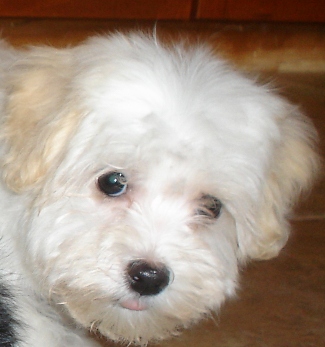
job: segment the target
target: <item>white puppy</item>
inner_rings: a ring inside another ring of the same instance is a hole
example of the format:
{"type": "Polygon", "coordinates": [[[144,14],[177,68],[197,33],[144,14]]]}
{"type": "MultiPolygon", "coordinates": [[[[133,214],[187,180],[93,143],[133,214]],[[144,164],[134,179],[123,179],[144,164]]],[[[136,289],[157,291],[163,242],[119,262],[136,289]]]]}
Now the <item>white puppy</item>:
{"type": "Polygon", "coordinates": [[[218,309],[225,299],[235,293],[239,266],[249,259],[264,259],[276,256],[287,241],[289,228],[287,218],[294,202],[303,189],[309,186],[320,162],[314,150],[315,129],[295,108],[271,92],[233,71],[203,46],[187,48],[182,44],[167,47],[141,34],[96,37],[77,47],[68,49],[38,48],[17,51],[2,43],[0,54],[1,160],[0,221],[1,249],[0,342],[4,346],[63,347],[99,346],[86,332],[91,331],[113,340],[141,344],[173,335],[218,309]]]}

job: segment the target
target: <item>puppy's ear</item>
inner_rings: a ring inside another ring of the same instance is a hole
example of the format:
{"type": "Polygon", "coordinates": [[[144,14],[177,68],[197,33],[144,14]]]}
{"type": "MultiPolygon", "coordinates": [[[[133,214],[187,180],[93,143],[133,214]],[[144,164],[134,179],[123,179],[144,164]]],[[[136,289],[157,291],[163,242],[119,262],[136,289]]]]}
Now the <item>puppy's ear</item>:
{"type": "Polygon", "coordinates": [[[5,141],[6,148],[3,160],[3,177],[8,186],[17,193],[31,188],[40,183],[51,167],[55,166],[78,120],[78,113],[70,109],[70,85],[73,67],[69,50],[59,50],[52,48],[33,48],[28,52],[23,54],[8,72],[7,87],[8,93],[6,101],[4,125],[1,131],[5,141]]]}
{"type": "Polygon", "coordinates": [[[270,164],[269,173],[262,190],[261,198],[251,215],[247,219],[245,224],[249,226],[249,231],[246,229],[239,237],[239,247],[242,251],[244,258],[266,259],[275,257],[283,247],[288,239],[289,229],[288,217],[297,199],[305,190],[309,188],[319,171],[320,163],[320,158],[315,148],[315,144],[317,139],[317,134],[315,129],[311,122],[290,105],[284,104],[285,116],[278,119],[278,125],[280,133],[280,140],[275,146],[273,156],[270,164]]]}

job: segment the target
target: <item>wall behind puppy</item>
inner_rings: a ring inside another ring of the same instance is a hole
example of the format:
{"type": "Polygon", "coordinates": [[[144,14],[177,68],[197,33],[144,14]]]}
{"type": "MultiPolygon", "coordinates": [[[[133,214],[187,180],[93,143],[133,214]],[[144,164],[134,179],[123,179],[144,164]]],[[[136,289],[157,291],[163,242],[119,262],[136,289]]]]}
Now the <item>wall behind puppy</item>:
{"type": "Polygon", "coordinates": [[[272,1],[262,0],[145,0],[82,0],[72,0],[68,1],[56,0],[38,0],[30,1],[18,0],[14,1],[10,0],[0,0],[0,17],[22,17],[45,18],[71,18],[140,19],[189,20],[206,19],[229,20],[239,20],[301,22],[325,22],[325,4],[324,0],[315,0],[311,1],[301,0],[276,0],[272,1]]]}

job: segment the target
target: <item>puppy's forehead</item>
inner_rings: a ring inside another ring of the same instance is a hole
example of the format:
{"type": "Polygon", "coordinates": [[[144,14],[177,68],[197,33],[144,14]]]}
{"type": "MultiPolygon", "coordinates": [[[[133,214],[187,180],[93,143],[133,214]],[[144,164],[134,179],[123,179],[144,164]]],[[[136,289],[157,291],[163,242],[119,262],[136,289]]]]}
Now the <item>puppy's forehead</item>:
{"type": "MultiPolygon", "coordinates": [[[[140,44],[123,45],[123,49],[118,45],[105,44],[94,58],[89,58],[78,81],[83,106],[88,114],[83,123],[78,137],[80,143],[84,143],[92,158],[100,158],[104,165],[105,161],[121,167],[130,167],[136,165],[150,166],[160,162],[166,158],[177,158],[193,170],[204,170],[224,182],[232,182],[233,186],[252,188],[249,184],[252,180],[259,183],[269,164],[267,154],[279,137],[279,133],[275,115],[280,107],[275,99],[270,106],[270,96],[266,89],[260,88],[245,78],[225,68],[222,63],[207,51],[202,49],[186,51],[181,47],[173,51],[161,47],[150,41],[145,41],[140,44]]],[[[174,166],[179,163],[174,159],[174,166]]]]}
{"type": "Polygon", "coordinates": [[[174,131],[178,133],[178,137],[186,139],[203,137],[206,144],[212,135],[230,139],[232,135],[246,136],[246,143],[250,143],[269,138],[264,133],[277,132],[273,123],[273,110],[276,114],[279,103],[273,100],[273,107],[264,108],[264,103],[270,103],[270,95],[264,90],[245,78],[225,67],[223,62],[213,56],[207,48],[198,47],[187,51],[182,45],[172,49],[161,46],[152,40],[137,38],[129,41],[127,45],[119,40],[101,40],[101,47],[95,40],[96,56],[89,46],[86,53],[92,57],[80,57],[87,62],[79,60],[81,74],[77,80],[79,93],[84,107],[95,114],[95,123],[104,123],[112,129],[120,127],[129,133],[156,127],[161,132],[174,131]]]}

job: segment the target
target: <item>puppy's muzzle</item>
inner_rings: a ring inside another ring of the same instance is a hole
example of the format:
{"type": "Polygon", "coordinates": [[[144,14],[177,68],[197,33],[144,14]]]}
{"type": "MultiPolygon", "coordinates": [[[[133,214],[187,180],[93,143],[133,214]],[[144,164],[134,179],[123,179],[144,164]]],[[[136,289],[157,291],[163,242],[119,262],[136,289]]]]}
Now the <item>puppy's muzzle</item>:
{"type": "Polygon", "coordinates": [[[137,260],[128,264],[127,273],[127,279],[129,283],[131,289],[142,296],[156,295],[160,293],[169,283],[170,277],[170,272],[164,265],[160,264],[150,264],[144,260],[137,260]]]}

